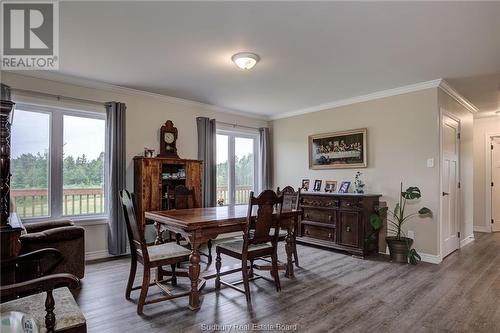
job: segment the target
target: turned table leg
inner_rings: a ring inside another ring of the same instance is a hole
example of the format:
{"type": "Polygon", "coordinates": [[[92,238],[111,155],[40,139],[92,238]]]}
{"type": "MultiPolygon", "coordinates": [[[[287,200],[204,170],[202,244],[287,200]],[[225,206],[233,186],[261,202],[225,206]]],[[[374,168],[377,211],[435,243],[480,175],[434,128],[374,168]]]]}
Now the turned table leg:
{"type": "Polygon", "coordinates": [[[287,256],[287,261],[285,275],[286,278],[294,278],[293,257],[293,237],[289,231],[287,234],[286,239],[286,243],[285,248],[287,256]]]}
{"type": "Polygon", "coordinates": [[[200,246],[197,244],[192,244],[192,252],[190,256],[189,276],[191,281],[191,291],[189,299],[189,307],[192,311],[200,308],[200,293],[198,289],[199,278],[200,274],[200,256],[198,248],[200,246]]]}

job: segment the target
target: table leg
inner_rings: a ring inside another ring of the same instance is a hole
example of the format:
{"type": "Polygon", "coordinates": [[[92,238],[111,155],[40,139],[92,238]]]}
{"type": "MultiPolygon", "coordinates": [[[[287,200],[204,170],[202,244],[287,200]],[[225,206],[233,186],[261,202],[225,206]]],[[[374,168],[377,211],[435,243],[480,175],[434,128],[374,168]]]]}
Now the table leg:
{"type": "Polygon", "coordinates": [[[200,293],[198,289],[198,285],[200,273],[200,255],[198,249],[199,245],[193,243],[192,248],[192,252],[190,256],[189,276],[191,281],[191,291],[189,299],[189,307],[192,311],[200,308],[200,293]]]}
{"type": "Polygon", "coordinates": [[[286,243],[285,248],[287,256],[287,261],[285,275],[286,278],[294,278],[293,257],[292,259],[293,253],[293,237],[289,230],[286,237],[286,243]]]}

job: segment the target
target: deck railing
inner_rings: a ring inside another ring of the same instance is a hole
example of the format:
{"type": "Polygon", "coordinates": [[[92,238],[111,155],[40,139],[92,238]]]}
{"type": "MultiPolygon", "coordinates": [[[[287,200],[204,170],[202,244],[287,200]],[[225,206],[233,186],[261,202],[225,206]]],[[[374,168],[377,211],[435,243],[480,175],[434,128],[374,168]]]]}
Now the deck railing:
{"type": "MultiPolygon", "coordinates": [[[[235,196],[235,203],[238,204],[242,204],[247,203],[250,195],[250,193],[253,189],[253,185],[237,185],[235,191],[236,189],[235,196]]],[[[227,186],[219,186],[216,191],[217,193],[217,200],[222,198],[223,200],[224,198],[224,204],[228,203],[229,196],[229,192],[228,191],[227,186]]]]}
{"type": "MultiPolygon", "coordinates": [[[[102,188],[77,188],[73,189],[63,189],[63,215],[99,214],[104,213],[104,193],[102,188]]],[[[14,209],[20,217],[41,217],[49,215],[49,202],[48,189],[32,188],[30,189],[10,189],[11,196],[14,209]]]]}

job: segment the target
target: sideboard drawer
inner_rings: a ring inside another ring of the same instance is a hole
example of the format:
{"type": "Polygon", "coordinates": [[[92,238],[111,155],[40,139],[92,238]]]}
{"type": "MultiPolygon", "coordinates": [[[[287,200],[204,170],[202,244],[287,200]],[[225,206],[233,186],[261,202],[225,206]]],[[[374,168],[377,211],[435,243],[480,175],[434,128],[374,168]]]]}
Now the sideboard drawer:
{"type": "Polygon", "coordinates": [[[334,224],[335,224],[336,220],[336,211],[332,210],[323,210],[311,209],[305,208],[304,210],[303,219],[306,220],[325,223],[334,224]]]}
{"type": "Polygon", "coordinates": [[[359,202],[357,198],[342,198],[340,201],[340,207],[345,209],[345,208],[349,209],[353,209],[360,208],[360,206],[359,202]]]}
{"type": "Polygon", "coordinates": [[[319,239],[330,241],[334,242],[336,237],[335,236],[335,229],[333,228],[321,227],[319,226],[303,224],[303,233],[302,233],[304,236],[319,239]]]}

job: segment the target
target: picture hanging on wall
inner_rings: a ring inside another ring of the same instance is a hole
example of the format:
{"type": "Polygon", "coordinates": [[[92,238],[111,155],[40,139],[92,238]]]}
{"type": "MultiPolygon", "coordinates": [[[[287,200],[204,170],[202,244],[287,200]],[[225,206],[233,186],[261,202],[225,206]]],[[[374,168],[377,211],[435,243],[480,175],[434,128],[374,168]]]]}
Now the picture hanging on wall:
{"type": "Polygon", "coordinates": [[[354,168],[367,167],[367,128],[353,130],[313,135],[309,136],[309,169],[316,169],[354,168]]]}

